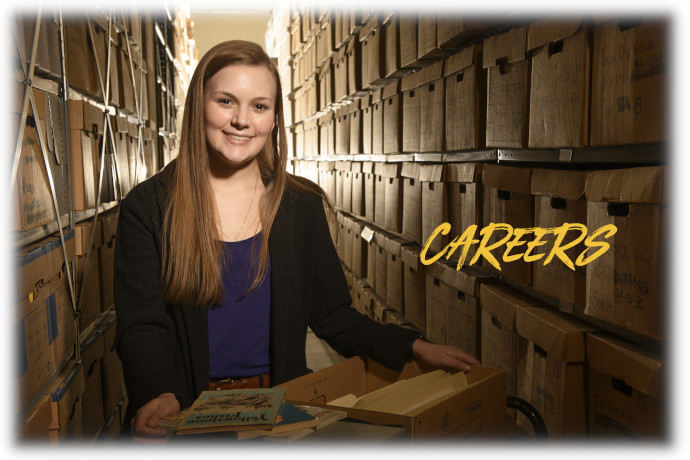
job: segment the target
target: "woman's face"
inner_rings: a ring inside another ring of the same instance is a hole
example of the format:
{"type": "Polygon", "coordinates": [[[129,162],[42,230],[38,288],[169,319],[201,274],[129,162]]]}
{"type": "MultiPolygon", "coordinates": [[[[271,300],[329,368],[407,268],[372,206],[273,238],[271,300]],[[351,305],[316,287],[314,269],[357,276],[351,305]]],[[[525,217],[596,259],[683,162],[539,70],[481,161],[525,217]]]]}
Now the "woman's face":
{"type": "Polygon", "coordinates": [[[265,66],[229,65],[220,70],[205,83],[204,96],[205,127],[207,143],[210,149],[212,165],[236,168],[247,164],[253,160],[261,151],[275,125],[275,100],[277,89],[272,73],[265,66]]]}

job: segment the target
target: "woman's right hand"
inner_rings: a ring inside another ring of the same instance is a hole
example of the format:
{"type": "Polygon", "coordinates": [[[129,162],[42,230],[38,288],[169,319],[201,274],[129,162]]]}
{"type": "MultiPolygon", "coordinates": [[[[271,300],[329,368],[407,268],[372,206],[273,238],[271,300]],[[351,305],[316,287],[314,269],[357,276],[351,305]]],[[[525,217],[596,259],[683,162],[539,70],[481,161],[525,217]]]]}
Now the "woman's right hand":
{"type": "Polygon", "coordinates": [[[180,410],[180,405],[176,397],[173,393],[163,393],[140,408],[131,421],[133,437],[138,440],[143,440],[146,438],[158,438],[166,436],[169,433],[165,430],[157,428],[161,418],[166,416],[179,414],[180,410]]]}

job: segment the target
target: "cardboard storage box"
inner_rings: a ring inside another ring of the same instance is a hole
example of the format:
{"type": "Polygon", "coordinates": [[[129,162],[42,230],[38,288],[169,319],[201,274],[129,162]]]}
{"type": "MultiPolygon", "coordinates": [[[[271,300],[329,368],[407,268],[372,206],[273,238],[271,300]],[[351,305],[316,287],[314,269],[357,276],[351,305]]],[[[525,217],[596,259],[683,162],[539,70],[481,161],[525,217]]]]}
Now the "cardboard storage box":
{"type": "Polygon", "coordinates": [[[372,154],[373,132],[373,105],[370,94],[361,98],[361,102],[362,134],[362,154],[372,154]]]}
{"type": "Polygon", "coordinates": [[[403,281],[403,264],[400,256],[401,246],[405,244],[405,240],[390,234],[382,232],[377,232],[375,236],[377,249],[376,262],[377,271],[376,276],[376,291],[385,301],[388,306],[404,314],[403,281]]]}
{"type": "Polygon", "coordinates": [[[77,308],[80,312],[79,321],[79,330],[84,332],[91,323],[97,318],[101,311],[100,279],[99,274],[98,250],[102,245],[102,234],[100,228],[96,228],[92,248],[87,260],[88,245],[93,224],[90,220],[75,225],[76,259],[76,291],[78,302],[77,308]]]}
{"type": "Polygon", "coordinates": [[[420,249],[417,245],[401,245],[400,256],[403,267],[403,311],[406,319],[416,328],[421,331],[426,331],[426,267],[420,261],[419,255],[420,249]]]}
{"type": "Polygon", "coordinates": [[[362,171],[364,175],[364,216],[366,221],[370,222],[374,222],[375,212],[375,205],[376,201],[375,199],[376,185],[378,181],[377,176],[374,171],[374,162],[363,162],[362,167],[362,171]]]}
{"type": "Polygon", "coordinates": [[[363,153],[363,135],[362,131],[363,127],[361,105],[364,98],[361,98],[354,101],[350,106],[350,121],[349,144],[349,154],[359,154],[363,153]]]}
{"type": "Polygon", "coordinates": [[[368,317],[373,318],[372,298],[370,294],[364,293],[368,286],[361,278],[353,277],[352,283],[353,283],[352,295],[353,307],[358,311],[368,317]]]}
{"type": "Polygon", "coordinates": [[[22,441],[35,442],[43,442],[50,437],[50,426],[52,419],[52,412],[50,396],[44,394],[39,397],[35,404],[30,407],[24,417],[18,433],[19,437],[22,441]]]}
{"type": "MultiPolygon", "coordinates": [[[[427,240],[438,226],[447,221],[448,211],[448,202],[444,185],[445,173],[445,164],[424,164],[419,166],[419,180],[422,184],[421,205],[421,244],[426,246],[427,240]]],[[[440,252],[446,245],[449,240],[449,235],[442,235],[438,234],[428,246],[429,250],[427,254],[427,258],[432,254],[440,252]]]]}
{"type": "Polygon", "coordinates": [[[589,115],[591,56],[591,32],[588,25],[576,18],[561,19],[548,18],[529,25],[527,40],[527,51],[531,53],[529,140],[528,144],[530,148],[579,147],[589,145],[589,115]]]}
{"type": "Polygon", "coordinates": [[[438,47],[442,49],[460,49],[480,36],[486,34],[492,26],[488,20],[484,18],[466,16],[458,14],[448,15],[445,16],[438,14],[436,23],[437,39],[436,37],[438,47]]]}
{"type": "Polygon", "coordinates": [[[668,26],[666,20],[649,19],[631,23],[621,20],[610,20],[594,26],[592,65],[591,146],[616,145],[665,141],[669,139],[669,118],[670,110],[667,88],[668,26]]]}
{"type": "Polygon", "coordinates": [[[403,36],[404,32],[409,32],[410,27],[405,28],[405,17],[398,12],[387,12],[382,15],[382,27],[384,32],[385,44],[385,72],[384,76],[389,79],[394,78],[398,78],[406,72],[402,63],[404,52],[413,57],[412,61],[416,60],[416,28],[414,29],[415,33],[411,38],[409,35],[403,36]],[[412,46],[412,50],[408,49],[412,46]]]}
{"type": "Polygon", "coordinates": [[[486,126],[486,147],[521,148],[527,147],[528,143],[530,84],[530,61],[527,57],[525,49],[527,33],[526,27],[520,27],[485,39],[483,46],[483,66],[487,71],[487,103],[486,126]]]}
{"type": "Polygon", "coordinates": [[[345,200],[344,198],[345,182],[347,178],[346,172],[348,172],[350,168],[350,163],[345,161],[336,161],[336,195],[335,206],[342,209],[344,205],[345,200]]]}
{"type": "Polygon", "coordinates": [[[362,162],[351,162],[351,179],[352,183],[351,190],[352,188],[351,199],[351,212],[356,216],[363,219],[365,216],[365,197],[364,193],[365,187],[364,173],[362,171],[362,162]]]}
{"type": "Polygon", "coordinates": [[[361,43],[359,39],[353,39],[348,42],[346,50],[348,75],[348,95],[353,96],[357,95],[363,91],[362,72],[363,53],[361,43]]]}
{"type": "Polygon", "coordinates": [[[82,439],[84,426],[82,405],[85,388],[85,383],[82,363],[72,360],[55,378],[45,393],[51,398],[51,419],[49,435],[51,443],[59,443],[68,440],[82,439]]]}
{"type": "Polygon", "coordinates": [[[381,99],[382,95],[382,89],[378,88],[372,92],[370,101],[372,122],[372,128],[371,139],[372,141],[371,154],[383,154],[383,140],[384,136],[383,131],[384,127],[383,118],[383,103],[381,99]]]}
{"type": "MultiPolygon", "coordinates": [[[[47,8],[42,10],[42,15],[39,28],[39,32],[34,72],[37,74],[45,74],[53,78],[61,78],[62,72],[60,57],[60,49],[59,28],[55,12],[47,8]]],[[[36,19],[34,15],[26,14],[17,18],[14,22],[17,26],[17,35],[19,48],[21,49],[25,60],[27,69],[30,61],[36,24],[36,19]]],[[[11,48],[12,56],[20,57],[17,53],[17,45],[11,48]]]]}
{"type": "Polygon", "coordinates": [[[397,232],[401,230],[401,224],[402,188],[400,182],[399,172],[402,165],[395,163],[375,163],[375,171],[376,179],[375,184],[374,223],[383,228],[390,231],[397,232]]]}
{"type": "MultiPolygon", "coordinates": [[[[518,371],[518,396],[533,405],[544,419],[548,435],[550,439],[567,438],[575,439],[584,437],[587,432],[587,406],[586,349],[585,345],[587,333],[595,331],[594,327],[552,308],[528,307],[521,307],[517,309],[516,324],[518,334],[528,341],[526,354],[518,371]]],[[[528,431],[529,425],[525,417],[521,412],[518,416],[518,425],[528,431]]]]}
{"type": "Polygon", "coordinates": [[[457,346],[476,357],[480,356],[481,336],[480,319],[479,288],[482,283],[493,283],[494,279],[484,271],[471,268],[465,268],[458,271],[454,265],[438,261],[427,266],[425,270],[427,275],[426,292],[426,332],[428,337],[437,344],[457,346]]]}
{"type": "MultiPolygon", "coordinates": [[[[102,93],[94,59],[93,43],[89,37],[89,27],[86,21],[75,18],[64,20],[65,60],[66,70],[70,86],[87,94],[102,98],[102,93]]],[[[96,40],[96,48],[98,56],[105,56],[105,42],[100,40],[96,40]]],[[[94,32],[100,28],[93,26],[94,32]]]]}
{"type": "Polygon", "coordinates": [[[402,69],[412,69],[420,66],[417,56],[417,35],[418,19],[415,14],[401,13],[399,20],[400,54],[400,65],[402,69]]]}
{"type": "Polygon", "coordinates": [[[668,317],[664,307],[664,288],[666,276],[666,236],[669,186],[667,182],[667,169],[663,167],[642,167],[595,171],[588,174],[586,190],[587,206],[587,228],[593,231],[607,225],[613,225],[618,229],[614,236],[596,238],[610,244],[610,248],[600,256],[587,264],[587,296],[585,313],[628,330],[655,338],[665,337],[664,325],[668,317]]]}
{"type": "Polygon", "coordinates": [[[79,130],[70,130],[70,164],[73,207],[74,210],[81,210],[94,209],[96,204],[96,197],[99,168],[98,160],[100,156],[99,145],[99,137],[90,132],[79,130]]]}
{"type": "Polygon", "coordinates": [[[343,184],[342,207],[343,210],[349,213],[352,213],[352,184],[353,174],[350,168],[356,163],[348,163],[347,168],[344,172],[342,179],[343,184]]]}
{"type": "MultiPolygon", "coordinates": [[[[483,223],[483,192],[481,179],[482,163],[450,163],[445,165],[445,181],[444,186],[446,190],[448,205],[448,216],[447,221],[452,225],[449,237],[451,241],[457,236],[461,236],[463,232],[473,225],[477,225],[478,232],[483,223]]],[[[463,266],[469,264],[476,251],[476,245],[472,245],[468,251],[463,266]]],[[[451,260],[459,260],[462,255],[462,248],[459,248],[449,255],[451,260]]]]}
{"type": "Polygon", "coordinates": [[[113,291],[114,257],[116,232],[119,213],[118,211],[105,214],[100,217],[102,233],[102,245],[98,250],[99,271],[100,281],[101,307],[102,312],[106,310],[114,305],[113,291]]]}
{"type": "Polygon", "coordinates": [[[419,152],[420,145],[421,107],[421,97],[420,93],[417,89],[417,82],[418,78],[417,73],[414,73],[401,78],[400,88],[402,103],[402,152],[408,152],[415,153],[419,152]]]}
{"type": "Polygon", "coordinates": [[[318,166],[319,184],[326,193],[331,203],[335,203],[336,176],[335,167],[335,163],[330,161],[319,161],[318,166]]]}
{"type": "Polygon", "coordinates": [[[668,435],[666,420],[668,412],[667,400],[664,396],[664,364],[659,355],[645,349],[638,345],[610,334],[587,334],[587,353],[589,364],[589,434],[591,438],[625,440],[637,439],[658,440],[665,439],[668,435]]]}
{"type": "Polygon", "coordinates": [[[333,81],[334,91],[333,98],[335,102],[342,101],[348,94],[348,59],[346,53],[346,47],[342,46],[334,56],[333,59],[334,68],[333,73],[333,81]]]}
{"type": "Polygon", "coordinates": [[[383,120],[383,136],[382,153],[385,154],[399,153],[403,151],[402,142],[402,101],[400,91],[400,80],[396,80],[383,87],[382,92],[383,120]]]}
{"type": "Polygon", "coordinates": [[[55,219],[55,212],[48,180],[48,175],[38,138],[36,129],[27,124],[25,128],[17,167],[16,184],[13,192],[15,204],[15,220],[13,228],[18,231],[27,231],[41,226],[55,219]]]}
{"type": "Polygon", "coordinates": [[[420,103],[420,139],[419,152],[440,152],[444,150],[445,140],[445,81],[443,77],[443,61],[438,61],[420,70],[417,74],[418,78],[417,82],[421,98],[420,103]]]}
{"type": "Polygon", "coordinates": [[[316,120],[317,129],[315,130],[318,134],[318,148],[314,147],[315,136],[310,136],[308,141],[306,137],[312,132],[313,123],[305,123],[304,129],[305,131],[305,142],[304,153],[308,156],[329,156],[335,154],[336,142],[336,126],[337,122],[335,118],[335,111],[330,111],[325,114],[316,120]]]}
{"type": "MultiPolygon", "coordinates": [[[[565,223],[587,225],[587,203],[584,196],[585,190],[586,171],[566,170],[558,170],[535,168],[532,173],[532,194],[534,198],[535,217],[534,224],[536,228],[550,229],[561,228],[565,223]]],[[[586,277],[586,268],[575,264],[578,257],[586,248],[583,240],[578,244],[566,250],[565,254],[571,263],[571,267],[557,255],[548,264],[544,265],[558,239],[555,234],[550,233],[543,236],[544,245],[535,247],[531,254],[541,257],[532,263],[533,287],[543,293],[568,304],[583,309],[585,305],[586,277]]],[[[559,248],[569,245],[582,234],[579,230],[570,230],[559,242],[559,248]]],[[[595,229],[588,229],[591,234],[595,229]]]]}
{"type": "Polygon", "coordinates": [[[84,429],[83,434],[86,439],[91,439],[97,434],[104,422],[102,377],[101,368],[105,348],[104,346],[103,331],[97,327],[81,344],[81,355],[83,364],[84,382],[84,389],[82,402],[84,429]]]}
{"type": "Polygon", "coordinates": [[[349,238],[351,238],[352,252],[351,270],[360,278],[366,278],[367,274],[367,255],[368,245],[361,235],[365,223],[357,219],[352,218],[347,220],[349,226],[348,231],[349,238]]]}
{"type": "Polygon", "coordinates": [[[318,107],[319,111],[323,111],[333,103],[333,76],[330,56],[318,72],[317,85],[319,94],[318,103],[318,107]]]}
{"type": "MultiPolygon", "coordinates": [[[[351,409],[346,409],[349,417],[375,424],[402,426],[411,438],[417,440],[444,437],[485,438],[504,437],[506,413],[505,372],[482,367],[475,367],[467,375],[468,387],[451,395],[437,404],[403,416],[380,412],[351,409]]],[[[371,360],[355,357],[321,370],[287,382],[281,386],[286,388],[285,400],[315,404],[323,404],[350,393],[361,396],[402,379],[413,377],[433,370],[415,361],[408,363],[401,372],[390,370],[371,360]]]]}
{"type": "Polygon", "coordinates": [[[349,154],[350,138],[349,140],[350,128],[350,115],[348,106],[344,106],[335,110],[335,155],[345,155],[349,154]]]}
{"type": "Polygon", "coordinates": [[[471,45],[463,50],[445,59],[443,73],[445,80],[445,151],[452,151],[484,148],[486,144],[486,72],[483,68],[482,63],[481,45],[471,45]]]}
{"type": "MultiPolygon", "coordinates": [[[[485,227],[492,223],[504,223],[516,228],[533,228],[533,201],[531,193],[531,168],[485,164],[482,175],[484,198],[483,218],[485,227]]],[[[500,270],[483,257],[482,263],[484,268],[491,270],[513,281],[530,286],[532,277],[532,268],[530,263],[525,262],[523,258],[508,263],[503,260],[507,245],[504,244],[490,252],[500,267],[500,270]]],[[[488,246],[498,242],[508,234],[505,230],[496,230],[489,240],[488,246]]],[[[521,253],[521,247],[517,247],[507,255],[512,256],[521,253]]],[[[526,235],[521,239],[528,242],[531,238],[526,235]]]]}
{"type": "Polygon", "coordinates": [[[373,88],[386,82],[386,30],[382,24],[382,19],[379,14],[372,14],[359,32],[359,38],[362,43],[363,63],[363,74],[362,79],[363,87],[373,88]]]}
{"type": "Polygon", "coordinates": [[[525,307],[545,306],[536,299],[528,296],[504,284],[489,284],[485,283],[480,286],[481,326],[481,353],[478,357],[483,366],[506,370],[507,374],[507,391],[509,395],[518,395],[518,370],[526,355],[527,341],[517,333],[516,323],[517,309],[525,307]]]}
{"type": "Polygon", "coordinates": [[[405,238],[422,245],[422,184],[419,179],[420,167],[420,163],[414,162],[404,162],[401,167],[402,197],[403,204],[402,209],[402,234],[405,238]]]}
{"type": "Polygon", "coordinates": [[[114,411],[126,393],[123,374],[122,365],[115,349],[115,335],[116,329],[115,325],[116,321],[115,312],[111,311],[106,314],[99,326],[103,331],[103,341],[104,349],[101,367],[101,378],[103,393],[103,415],[105,420],[109,419],[110,414],[114,411]]]}

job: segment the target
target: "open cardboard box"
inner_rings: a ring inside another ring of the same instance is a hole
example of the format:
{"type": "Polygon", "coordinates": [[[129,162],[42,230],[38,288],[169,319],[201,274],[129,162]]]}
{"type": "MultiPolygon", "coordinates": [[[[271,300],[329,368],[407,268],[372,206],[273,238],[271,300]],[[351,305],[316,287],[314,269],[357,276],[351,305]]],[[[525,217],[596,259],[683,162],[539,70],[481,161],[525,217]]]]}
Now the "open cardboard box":
{"type": "Polygon", "coordinates": [[[415,361],[408,363],[401,372],[394,371],[366,358],[355,357],[279,385],[286,388],[285,399],[294,402],[346,410],[350,418],[378,425],[394,425],[403,427],[411,439],[418,440],[446,437],[485,438],[505,437],[506,423],[506,371],[482,367],[474,367],[467,375],[468,387],[452,393],[431,407],[422,407],[405,415],[397,415],[388,413],[336,406],[328,406],[328,402],[351,393],[359,397],[402,379],[410,378],[434,370],[431,366],[415,361]]]}

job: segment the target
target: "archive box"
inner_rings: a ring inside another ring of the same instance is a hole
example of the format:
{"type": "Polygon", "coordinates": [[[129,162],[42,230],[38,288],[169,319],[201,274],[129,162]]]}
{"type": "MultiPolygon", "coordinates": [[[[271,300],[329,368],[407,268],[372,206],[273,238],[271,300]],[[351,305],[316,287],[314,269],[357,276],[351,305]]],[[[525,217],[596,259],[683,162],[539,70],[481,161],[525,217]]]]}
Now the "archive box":
{"type": "Polygon", "coordinates": [[[84,429],[83,410],[82,404],[85,390],[85,382],[82,362],[71,360],[68,364],[54,379],[44,394],[50,396],[52,417],[49,427],[49,438],[51,443],[58,444],[67,440],[72,440],[82,438],[84,429]]]}
{"type": "Polygon", "coordinates": [[[591,126],[591,145],[618,145],[667,141],[669,136],[669,101],[667,88],[668,80],[668,48],[667,25],[663,20],[651,19],[640,21],[612,20],[594,25],[593,52],[591,126]]]}
{"type": "MultiPolygon", "coordinates": [[[[533,405],[542,416],[550,439],[567,438],[576,439],[585,437],[587,433],[587,382],[586,373],[587,367],[585,346],[587,333],[595,331],[594,327],[569,315],[549,307],[519,307],[516,314],[516,325],[518,334],[528,342],[526,353],[518,371],[518,396],[533,405]]],[[[527,431],[530,427],[525,415],[518,413],[518,425],[527,431]]]]}
{"type": "MultiPolygon", "coordinates": [[[[460,236],[469,227],[476,224],[479,229],[483,222],[483,192],[481,179],[482,169],[482,163],[449,163],[445,165],[445,184],[448,206],[448,221],[451,225],[451,241],[456,235],[460,236]]],[[[476,251],[476,246],[474,245],[469,248],[463,265],[469,264],[476,251]]],[[[458,248],[450,256],[450,260],[459,260],[462,255],[462,248],[458,248]]]]}
{"type": "Polygon", "coordinates": [[[529,148],[581,147],[589,144],[589,114],[591,58],[591,28],[583,21],[576,18],[561,19],[547,18],[530,25],[527,34],[527,48],[531,60],[529,130],[529,148]]]}
{"type": "Polygon", "coordinates": [[[587,264],[587,295],[585,313],[594,317],[648,337],[661,338],[665,337],[664,326],[668,316],[664,307],[664,289],[666,277],[666,259],[668,200],[669,186],[667,182],[668,174],[666,167],[639,167],[596,171],[588,173],[586,189],[587,207],[587,227],[593,231],[607,225],[615,225],[616,233],[612,235],[608,232],[596,240],[606,242],[611,246],[601,255],[587,264]]]}
{"type": "MultiPolygon", "coordinates": [[[[418,440],[448,438],[505,438],[506,409],[505,372],[484,367],[474,367],[467,375],[468,386],[449,395],[437,403],[405,415],[397,415],[381,412],[345,408],[349,417],[369,423],[402,426],[411,439],[418,440]]],[[[281,385],[286,388],[285,400],[337,408],[340,406],[328,406],[328,402],[350,393],[361,396],[400,380],[413,377],[434,370],[424,364],[414,361],[406,364],[402,371],[391,370],[369,359],[354,357],[340,363],[292,380],[281,385]]]]}
{"type": "Polygon", "coordinates": [[[422,184],[419,179],[420,167],[420,163],[416,162],[404,162],[401,167],[402,197],[403,202],[402,211],[402,234],[405,238],[422,245],[422,184]]]}
{"type": "Polygon", "coordinates": [[[403,151],[402,144],[402,107],[400,89],[400,80],[396,80],[383,87],[382,92],[383,120],[383,137],[382,154],[388,154],[399,153],[403,151]]]}
{"type": "Polygon", "coordinates": [[[415,245],[401,245],[400,256],[403,266],[403,311],[406,318],[414,327],[421,331],[426,331],[426,268],[420,261],[419,247],[415,245]]]}
{"type": "MultiPolygon", "coordinates": [[[[532,173],[532,194],[534,198],[534,224],[536,228],[550,229],[561,228],[565,223],[587,225],[587,204],[585,194],[586,171],[545,169],[535,168],[532,173]]],[[[541,258],[532,262],[533,287],[543,293],[568,304],[573,305],[581,309],[585,308],[586,268],[575,264],[579,255],[586,247],[583,240],[578,244],[564,251],[567,261],[562,260],[560,256],[554,257],[546,266],[544,263],[557,242],[557,236],[552,233],[544,235],[545,246],[536,246],[532,253],[536,256],[542,254],[541,258]],[[566,263],[570,261],[571,267],[566,263]]],[[[571,245],[576,238],[581,236],[581,231],[571,230],[558,242],[561,247],[571,245]]],[[[590,228],[590,234],[597,229],[590,228]]]]}
{"type": "Polygon", "coordinates": [[[664,362],[658,354],[626,340],[608,333],[589,333],[587,337],[587,352],[589,364],[589,437],[608,440],[629,440],[633,439],[662,440],[668,435],[666,420],[668,409],[667,401],[664,396],[665,374],[664,362]]]}
{"type": "Polygon", "coordinates": [[[528,144],[529,114],[530,86],[530,62],[525,51],[526,45],[527,31],[526,27],[519,27],[506,32],[494,35],[484,40],[483,47],[483,66],[487,71],[487,103],[486,126],[486,146],[502,148],[525,148],[528,144]]]}

